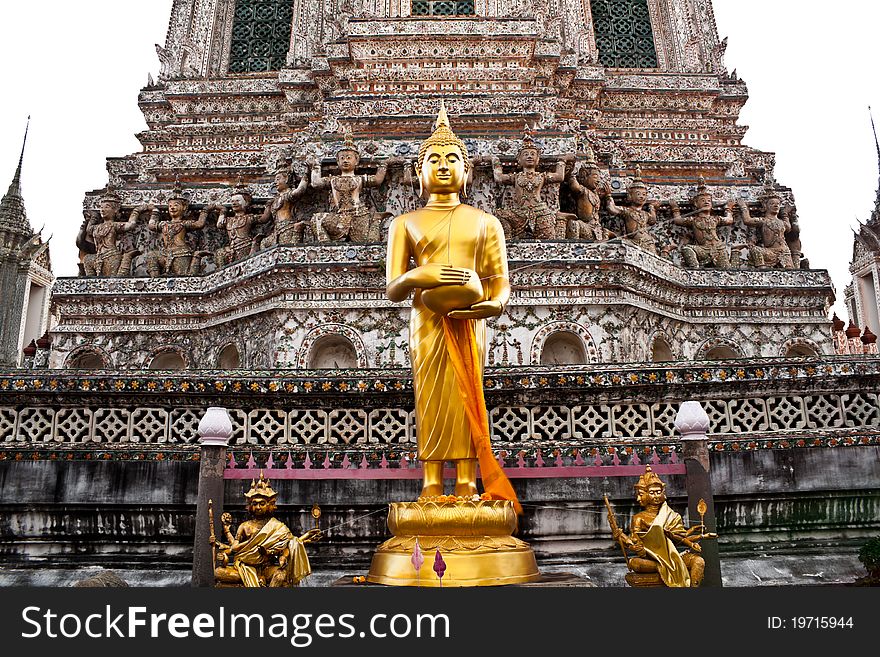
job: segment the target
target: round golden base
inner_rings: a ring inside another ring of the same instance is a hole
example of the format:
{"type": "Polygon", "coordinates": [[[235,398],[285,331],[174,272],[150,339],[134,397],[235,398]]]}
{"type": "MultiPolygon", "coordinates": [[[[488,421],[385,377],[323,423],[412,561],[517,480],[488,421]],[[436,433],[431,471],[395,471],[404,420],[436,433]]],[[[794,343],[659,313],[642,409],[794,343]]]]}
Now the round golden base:
{"type": "Polygon", "coordinates": [[[495,586],[533,582],[540,578],[535,556],[528,544],[510,535],[516,529],[516,517],[512,502],[511,501],[395,503],[390,505],[388,525],[395,537],[380,545],[373,558],[367,581],[371,583],[396,586],[453,587],[495,586]],[[441,583],[433,569],[437,549],[447,566],[441,583]],[[412,557],[417,539],[425,561],[418,572],[413,568],[412,557]]]}
{"type": "Polygon", "coordinates": [[[495,586],[532,582],[541,578],[532,549],[528,548],[518,550],[475,553],[447,553],[442,555],[447,568],[441,581],[433,570],[434,554],[427,554],[422,568],[417,574],[411,562],[412,553],[396,552],[377,552],[373,558],[367,581],[371,583],[395,586],[450,587],[495,586]]]}

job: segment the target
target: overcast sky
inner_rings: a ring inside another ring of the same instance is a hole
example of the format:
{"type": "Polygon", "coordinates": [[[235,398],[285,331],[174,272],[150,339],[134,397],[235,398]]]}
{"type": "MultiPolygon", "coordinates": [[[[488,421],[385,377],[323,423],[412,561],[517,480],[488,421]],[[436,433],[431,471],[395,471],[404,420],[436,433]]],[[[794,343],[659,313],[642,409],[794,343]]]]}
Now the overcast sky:
{"type": "MultiPolygon", "coordinates": [[[[871,104],[880,119],[880,47],[877,30],[880,25],[880,4],[874,0],[840,0],[832,4],[786,0],[715,0],[714,6],[720,34],[729,38],[726,62],[749,85],[750,97],[739,122],[750,127],[744,143],[777,154],[777,181],[794,189],[801,220],[803,248],[813,267],[829,269],[837,292],[836,311],[845,317],[842,301],[852,249],[851,227],[869,218],[878,185],[878,163],[867,108],[871,104]]],[[[33,115],[21,183],[29,217],[35,230],[45,225],[44,235],[54,234],[51,255],[56,276],[76,275],[77,250],[74,243],[85,191],[103,188],[107,181],[105,159],[141,150],[135,134],[147,128],[135,101],[150,72],[156,77],[159,67],[153,44],[164,42],[172,0],[42,0],[27,2],[3,2],[4,34],[0,42],[0,61],[5,62],[0,110],[0,187],[4,193],[13,174],[28,113],[33,115]]]]}

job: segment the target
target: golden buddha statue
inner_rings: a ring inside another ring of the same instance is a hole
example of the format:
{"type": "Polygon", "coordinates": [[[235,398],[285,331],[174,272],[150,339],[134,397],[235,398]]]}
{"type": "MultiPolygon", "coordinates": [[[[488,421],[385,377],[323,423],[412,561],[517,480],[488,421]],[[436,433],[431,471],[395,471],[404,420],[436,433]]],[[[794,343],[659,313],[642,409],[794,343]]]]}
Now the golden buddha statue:
{"type": "MultiPolygon", "coordinates": [[[[482,380],[486,342],[485,319],[501,315],[510,295],[504,233],[498,218],[461,202],[460,195],[471,166],[465,145],[452,131],[442,103],[432,135],[422,144],[415,165],[422,190],[429,198],[424,208],[396,217],[389,228],[387,259],[387,297],[400,302],[413,293],[409,332],[418,434],[418,457],[423,466],[423,486],[417,503],[392,503],[388,525],[395,537],[381,546],[375,556],[368,580],[377,584],[418,585],[409,558],[417,536],[425,549],[441,549],[449,567],[443,586],[491,585],[530,581],[539,575],[532,551],[525,543],[511,537],[521,508],[509,481],[492,453],[482,380]],[[449,460],[456,466],[455,496],[443,496],[443,466],[449,460]],[[478,461],[486,494],[479,495],[476,486],[478,461]],[[408,270],[410,259],[417,266],[408,270]]],[[[432,585],[429,566],[418,580],[423,585],[432,585]]]]}

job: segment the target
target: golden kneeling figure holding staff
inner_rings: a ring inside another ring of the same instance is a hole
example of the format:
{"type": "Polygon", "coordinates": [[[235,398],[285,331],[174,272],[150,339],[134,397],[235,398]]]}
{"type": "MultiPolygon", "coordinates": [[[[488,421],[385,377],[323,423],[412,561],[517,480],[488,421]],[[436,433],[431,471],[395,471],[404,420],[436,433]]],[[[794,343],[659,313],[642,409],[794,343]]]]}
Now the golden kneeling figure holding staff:
{"type": "Polygon", "coordinates": [[[419,579],[408,560],[417,535],[422,549],[440,549],[449,566],[443,586],[491,585],[530,581],[540,576],[529,545],[512,537],[521,508],[514,492],[491,449],[483,388],[483,372],[486,344],[485,319],[501,315],[510,295],[505,240],[502,226],[496,217],[462,203],[459,196],[471,167],[465,145],[452,131],[442,103],[432,135],[422,144],[415,164],[422,189],[429,196],[425,207],[395,218],[389,229],[387,260],[387,297],[393,301],[403,301],[413,292],[408,341],[413,370],[419,460],[423,466],[423,485],[419,502],[391,504],[388,525],[395,537],[381,546],[375,555],[368,580],[376,583],[406,585],[433,585],[429,563],[419,579]],[[455,463],[455,501],[443,496],[443,468],[446,461],[455,463]],[[479,496],[476,484],[478,462],[485,493],[479,496]]]}
{"type": "Polygon", "coordinates": [[[213,535],[213,512],[209,507],[212,547],[215,551],[215,585],[222,587],[294,587],[312,572],[305,545],[321,539],[323,534],[317,527],[298,537],[294,535],[286,525],[275,518],[277,494],[261,473],[259,480],[252,483],[250,490],[245,495],[250,518],[240,524],[234,535],[231,530],[232,516],[224,512],[221,522],[226,543],[217,540],[213,535]]]}
{"type": "MultiPolygon", "coordinates": [[[[717,534],[704,532],[706,526],[702,523],[687,529],[681,515],[671,509],[666,503],[665,484],[648,465],[646,470],[635,485],[637,501],[643,509],[632,517],[630,536],[618,527],[613,510],[606,495],[605,502],[608,512],[608,519],[614,540],[619,543],[626,559],[629,571],[626,577],[627,583],[635,587],[665,586],[682,588],[699,587],[702,581],[705,567],[704,559],[700,555],[701,549],[699,544],[700,540],[717,538],[717,534]],[[684,552],[677,551],[679,545],[685,548],[684,552]],[[627,559],[627,552],[635,553],[627,559]]],[[[699,508],[699,513],[704,513],[706,508],[699,508]]],[[[705,503],[701,500],[700,507],[705,507],[705,503]]]]}

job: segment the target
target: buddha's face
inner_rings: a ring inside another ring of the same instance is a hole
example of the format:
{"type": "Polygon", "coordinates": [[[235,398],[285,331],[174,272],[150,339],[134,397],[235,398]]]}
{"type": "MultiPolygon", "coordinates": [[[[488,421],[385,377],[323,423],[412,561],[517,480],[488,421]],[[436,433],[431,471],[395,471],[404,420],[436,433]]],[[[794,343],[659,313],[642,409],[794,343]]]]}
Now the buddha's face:
{"type": "Polygon", "coordinates": [[[118,212],[119,205],[111,201],[104,201],[100,203],[100,211],[101,217],[105,220],[113,220],[118,212]]]}
{"type": "Polygon", "coordinates": [[[706,194],[700,194],[694,198],[694,206],[695,210],[699,211],[711,209],[712,205],[712,200],[710,195],[706,194]]]}
{"type": "Polygon", "coordinates": [[[421,180],[423,188],[429,193],[450,194],[459,193],[465,180],[465,161],[462,153],[457,145],[436,145],[428,148],[421,166],[421,180]]]}
{"type": "Polygon", "coordinates": [[[638,205],[643,205],[647,200],[647,190],[642,187],[631,187],[628,191],[629,196],[632,202],[638,205]]]}
{"type": "Polygon", "coordinates": [[[342,150],[337,156],[337,163],[340,169],[344,173],[352,173],[356,168],[360,157],[354,151],[348,150],[342,150]]]}
{"type": "Polygon", "coordinates": [[[172,219],[181,219],[186,208],[186,206],[184,202],[178,199],[174,199],[170,201],[168,206],[169,214],[172,219]]]}
{"type": "Polygon", "coordinates": [[[283,172],[280,172],[275,175],[274,182],[276,188],[278,192],[286,191],[289,187],[287,174],[283,172]]]}
{"type": "Polygon", "coordinates": [[[522,150],[518,157],[518,162],[521,167],[532,168],[536,167],[539,163],[540,158],[537,150],[532,148],[527,148],[522,150]]]}

